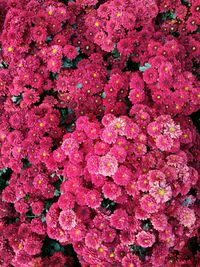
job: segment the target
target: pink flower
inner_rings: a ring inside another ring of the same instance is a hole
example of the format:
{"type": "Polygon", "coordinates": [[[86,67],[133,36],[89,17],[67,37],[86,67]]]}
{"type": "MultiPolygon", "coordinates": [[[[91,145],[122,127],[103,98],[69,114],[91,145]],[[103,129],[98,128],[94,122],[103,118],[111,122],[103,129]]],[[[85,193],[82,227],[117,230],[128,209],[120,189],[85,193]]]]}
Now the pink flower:
{"type": "Polygon", "coordinates": [[[128,226],[128,216],[125,210],[121,209],[116,209],[118,210],[115,210],[113,214],[110,217],[110,222],[111,226],[119,230],[122,230],[127,228],[128,226]]]}
{"type": "Polygon", "coordinates": [[[148,134],[153,137],[158,137],[156,136],[160,135],[162,129],[161,125],[157,122],[150,122],[152,123],[148,124],[147,129],[148,134]]]}
{"type": "Polygon", "coordinates": [[[85,226],[80,224],[81,225],[77,224],[75,227],[70,230],[70,237],[75,241],[80,241],[84,238],[86,234],[86,230],[85,226]]]}
{"type": "Polygon", "coordinates": [[[32,234],[28,239],[26,243],[25,242],[24,250],[30,255],[35,255],[40,253],[41,251],[42,245],[42,241],[40,237],[36,235],[32,234]]]}
{"type": "Polygon", "coordinates": [[[150,247],[155,243],[155,236],[152,234],[148,232],[142,231],[138,233],[136,237],[136,240],[139,246],[141,246],[145,248],[150,247]]]}
{"type": "Polygon", "coordinates": [[[112,121],[109,125],[109,127],[111,127],[115,130],[121,135],[124,135],[124,133],[126,126],[127,123],[126,120],[122,117],[118,118],[117,118],[112,121]]]}
{"type": "Polygon", "coordinates": [[[143,76],[144,81],[148,84],[152,84],[156,82],[158,78],[158,73],[155,69],[151,68],[148,68],[148,69],[144,71],[143,76]]]}
{"type": "Polygon", "coordinates": [[[108,144],[104,142],[98,142],[96,143],[94,149],[95,147],[95,153],[100,156],[105,155],[107,152],[108,154],[109,148],[110,146],[108,144]]]}
{"type": "Polygon", "coordinates": [[[47,186],[48,180],[47,182],[47,178],[43,175],[40,174],[38,175],[34,178],[33,184],[36,189],[44,190],[47,186]]]}
{"type": "Polygon", "coordinates": [[[102,188],[102,191],[105,197],[110,199],[111,200],[116,200],[120,195],[121,197],[121,190],[120,186],[119,186],[112,182],[105,182],[105,183],[102,188]]]}
{"type": "Polygon", "coordinates": [[[104,156],[100,157],[99,168],[99,174],[103,175],[104,176],[111,176],[115,174],[118,168],[118,164],[117,160],[114,156],[107,154],[104,156]]]}
{"type": "Polygon", "coordinates": [[[124,186],[128,184],[131,178],[132,172],[131,174],[131,170],[126,167],[122,165],[120,165],[120,166],[115,174],[114,173],[113,179],[116,184],[120,185],[124,185],[124,186]]]}
{"type": "Polygon", "coordinates": [[[162,151],[167,151],[171,149],[173,145],[173,141],[171,137],[168,135],[159,135],[156,139],[156,146],[162,151]]]}
{"type": "Polygon", "coordinates": [[[167,225],[167,216],[164,214],[160,213],[156,213],[151,216],[151,221],[154,228],[159,231],[164,231],[166,229],[167,225]]]}
{"type": "Polygon", "coordinates": [[[102,233],[102,237],[104,241],[104,242],[109,243],[113,242],[113,240],[114,240],[116,236],[116,232],[113,228],[109,227],[105,227],[107,228],[103,229],[102,233]]]}
{"type": "Polygon", "coordinates": [[[143,192],[148,192],[150,188],[149,180],[148,179],[147,175],[140,175],[137,181],[138,189],[142,191],[143,192]]]}
{"type": "Polygon", "coordinates": [[[182,134],[182,132],[180,128],[180,125],[176,124],[173,121],[171,122],[168,123],[168,122],[164,124],[164,134],[168,135],[172,138],[175,139],[179,138],[182,134]]]}
{"type": "Polygon", "coordinates": [[[154,184],[161,183],[165,183],[166,181],[166,177],[164,173],[162,171],[158,170],[150,170],[147,175],[147,177],[149,181],[150,186],[154,186],[154,184]]]}
{"type": "Polygon", "coordinates": [[[164,203],[171,199],[172,195],[172,191],[170,186],[165,184],[166,183],[155,183],[153,187],[150,188],[149,193],[151,195],[154,197],[157,203],[164,203]]]}
{"type": "Polygon", "coordinates": [[[124,257],[128,254],[128,250],[129,251],[127,246],[123,245],[118,245],[117,247],[116,245],[115,251],[115,255],[117,260],[121,262],[124,257]]]}
{"type": "Polygon", "coordinates": [[[117,145],[113,145],[113,146],[110,150],[109,154],[113,155],[117,160],[119,163],[123,163],[125,161],[127,154],[127,153],[124,147],[117,145]]]}
{"type": "Polygon", "coordinates": [[[87,159],[87,168],[89,172],[89,173],[93,174],[97,174],[99,173],[100,157],[93,155],[91,156],[87,159]]]}
{"type": "Polygon", "coordinates": [[[97,249],[100,245],[102,241],[101,240],[100,236],[100,232],[94,231],[96,230],[92,230],[88,232],[85,237],[85,242],[86,246],[90,248],[97,249]]]}
{"type": "Polygon", "coordinates": [[[67,209],[71,209],[74,208],[75,202],[75,197],[72,193],[68,192],[63,194],[59,197],[58,202],[58,204],[59,208],[63,210],[67,209]]]}
{"type": "Polygon", "coordinates": [[[65,155],[68,155],[74,151],[78,150],[79,146],[76,140],[72,138],[66,138],[63,142],[61,146],[62,150],[64,151],[65,155]]]}
{"type": "Polygon", "coordinates": [[[129,98],[132,103],[133,104],[142,103],[140,102],[144,101],[145,97],[145,95],[144,91],[137,88],[138,89],[131,89],[129,94],[129,98]]]}
{"type": "Polygon", "coordinates": [[[129,267],[127,266],[132,267],[140,267],[141,265],[141,263],[139,259],[136,255],[132,255],[130,252],[129,254],[125,256],[122,260],[122,267],[129,267]]]}
{"type": "Polygon", "coordinates": [[[90,190],[86,195],[86,202],[89,207],[92,208],[96,209],[97,208],[100,206],[102,200],[101,195],[99,192],[100,191],[94,190],[90,190]]]}
{"type": "Polygon", "coordinates": [[[125,134],[128,139],[135,139],[139,134],[140,130],[137,124],[133,122],[128,122],[130,123],[127,123],[125,131],[125,134]]]}
{"type": "Polygon", "coordinates": [[[156,202],[155,198],[147,194],[143,196],[140,200],[140,204],[142,209],[147,212],[150,213],[155,213],[158,209],[158,204],[156,202]]]}
{"type": "Polygon", "coordinates": [[[100,131],[99,124],[95,123],[88,123],[84,130],[87,136],[92,139],[97,139],[99,135],[100,131]]]}
{"type": "Polygon", "coordinates": [[[56,162],[62,162],[66,157],[64,151],[60,148],[59,148],[53,151],[53,157],[56,162]]]}
{"type": "Polygon", "coordinates": [[[110,126],[109,126],[105,128],[102,133],[101,137],[102,141],[104,141],[106,143],[111,144],[116,142],[117,136],[117,130],[110,126]]]}
{"type": "Polygon", "coordinates": [[[70,230],[76,226],[76,216],[75,212],[71,209],[68,209],[64,210],[60,212],[59,219],[58,219],[61,226],[63,230],[70,230]]]}
{"type": "Polygon", "coordinates": [[[77,52],[76,48],[74,46],[70,45],[65,45],[63,51],[63,53],[66,57],[67,55],[67,58],[71,60],[75,59],[78,53],[77,52]]]}
{"type": "Polygon", "coordinates": [[[194,225],[196,221],[196,217],[194,212],[195,211],[187,207],[182,207],[179,212],[179,217],[180,223],[186,227],[190,228],[194,225]]]}
{"type": "Polygon", "coordinates": [[[64,177],[69,178],[80,177],[78,176],[82,175],[82,166],[79,164],[73,164],[70,162],[68,162],[65,166],[64,164],[64,168],[63,175],[64,177]]]}
{"type": "Polygon", "coordinates": [[[133,50],[132,43],[132,39],[130,38],[125,38],[127,39],[122,39],[118,42],[117,47],[120,53],[120,54],[128,56],[133,50]]]}
{"type": "Polygon", "coordinates": [[[42,212],[44,208],[44,203],[41,201],[37,201],[33,203],[32,202],[32,206],[31,204],[33,214],[37,215],[42,213],[42,212]]]}

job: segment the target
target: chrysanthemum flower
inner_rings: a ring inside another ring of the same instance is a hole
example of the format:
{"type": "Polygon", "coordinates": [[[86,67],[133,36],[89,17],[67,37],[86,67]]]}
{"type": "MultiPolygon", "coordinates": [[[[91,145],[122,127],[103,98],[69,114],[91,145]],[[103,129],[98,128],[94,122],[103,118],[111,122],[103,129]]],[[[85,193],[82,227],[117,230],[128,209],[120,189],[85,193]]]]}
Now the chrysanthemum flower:
{"type": "Polygon", "coordinates": [[[111,155],[107,154],[108,155],[103,156],[100,158],[99,167],[99,173],[105,176],[111,176],[115,174],[118,168],[118,163],[115,157],[111,155]]]}
{"type": "Polygon", "coordinates": [[[59,217],[59,222],[63,230],[70,230],[76,226],[76,217],[75,212],[71,209],[68,209],[61,211],[59,217]]]}
{"type": "Polygon", "coordinates": [[[148,232],[142,231],[138,233],[136,237],[136,240],[139,246],[141,246],[145,248],[150,247],[154,244],[155,240],[155,236],[152,234],[148,232]]]}
{"type": "Polygon", "coordinates": [[[156,202],[155,198],[147,194],[148,195],[144,195],[140,200],[140,204],[142,209],[148,213],[155,213],[158,209],[158,204],[156,202]]]}
{"type": "Polygon", "coordinates": [[[110,222],[111,226],[117,229],[122,230],[127,228],[128,226],[128,216],[125,210],[121,209],[117,209],[110,217],[110,222]]]}
{"type": "Polygon", "coordinates": [[[157,183],[157,184],[155,183],[153,187],[150,188],[149,193],[151,195],[154,197],[157,203],[164,203],[171,199],[172,195],[172,191],[170,186],[165,184],[166,183],[157,183]]]}

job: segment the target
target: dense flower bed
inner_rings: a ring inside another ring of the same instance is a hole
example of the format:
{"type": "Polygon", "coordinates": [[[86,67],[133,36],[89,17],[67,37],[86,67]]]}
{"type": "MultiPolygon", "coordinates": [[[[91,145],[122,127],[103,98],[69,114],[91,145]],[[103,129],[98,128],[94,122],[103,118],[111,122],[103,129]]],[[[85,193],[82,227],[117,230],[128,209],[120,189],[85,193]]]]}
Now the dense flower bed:
{"type": "Polygon", "coordinates": [[[0,267],[46,267],[78,266],[105,267],[165,267],[198,266],[200,261],[199,240],[200,212],[199,208],[200,194],[199,164],[200,156],[200,136],[193,122],[200,106],[200,0],[107,0],[50,0],[0,0],[0,197],[0,267]]]}

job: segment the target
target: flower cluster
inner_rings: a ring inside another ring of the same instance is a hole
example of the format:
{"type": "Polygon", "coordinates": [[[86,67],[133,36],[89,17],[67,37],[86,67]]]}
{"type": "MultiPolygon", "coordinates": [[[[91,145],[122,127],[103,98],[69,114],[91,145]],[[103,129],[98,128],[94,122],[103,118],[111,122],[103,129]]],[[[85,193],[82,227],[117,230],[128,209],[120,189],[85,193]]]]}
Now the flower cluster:
{"type": "MultiPolygon", "coordinates": [[[[47,215],[47,230],[50,237],[62,243],[72,243],[77,253],[82,266],[104,264],[104,265],[127,266],[129,262],[141,267],[144,259],[140,257],[139,251],[143,248],[143,256],[147,263],[157,266],[167,265],[168,260],[176,250],[180,252],[189,239],[195,236],[198,230],[198,219],[197,208],[194,201],[188,200],[193,198],[190,189],[197,186],[198,172],[191,166],[184,140],[180,138],[189,124],[185,123],[184,117],[174,120],[169,116],[157,116],[155,110],[149,108],[147,113],[149,119],[145,128],[138,120],[137,113],[133,117],[124,116],[116,117],[111,114],[104,115],[101,124],[96,120],[91,120],[86,116],[79,117],[76,122],[76,129],[73,133],[65,135],[61,146],[62,153],[66,156],[62,159],[61,169],[57,170],[64,178],[61,188],[61,193],[57,203],[52,205],[47,215]],[[165,144],[158,142],[160,136],[169,138],[172,142],[166,144],[166,149],[162,149],[165,144]],[[163,247],[165,254],[157,258],[159,246],[163,247]]],[[[135,108],[142,108],[139,104],[135,108]]]]}
{"type": "Polygon", "coordinates": [[[199,243],[199,216],[200,180],[198,176],[200,155],[200,136],[194,125],[200,105],[199,82],[200,47],[199,43],[200,11],[200,0],[175,1],[137,0],[0,0],[0,7],[0,233],[0,266],[30,267],[34,266],[43,267],[82,266],[151,267],[176,266],[196,266],[200,260],[200,255],[197,251],[199,243]]]}

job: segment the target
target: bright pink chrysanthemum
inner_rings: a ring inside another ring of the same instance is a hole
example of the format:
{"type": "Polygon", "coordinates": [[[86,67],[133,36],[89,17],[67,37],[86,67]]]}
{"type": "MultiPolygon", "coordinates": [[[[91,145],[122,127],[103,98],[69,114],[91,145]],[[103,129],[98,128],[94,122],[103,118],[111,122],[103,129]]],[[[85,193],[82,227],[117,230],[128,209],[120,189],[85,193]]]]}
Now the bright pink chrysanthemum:
{"type": "Polygon", "coordinates": [[[127,228],[128,226],[128,216],[125,210],[121,209],[117,209],[110,217],[110,222],[111,226],[117,229],[122,230],[127,228]]]}
{"type": "Polygon", "coordinates": [[[148,195],[144,195],[140,200],[140,204],[142,209],[148,213],[155,213],[158,209],[158,204],[156,202],[155,198],[147,194],[148,195]]]}
{"type": "Polygon", "coordinates": [[[105,176],[111,176],[115,174],[118,168],[118,163],[115,157],[111,155],[107,154],[108,155],[103,156],[100,158],[99,167],[99,174],[101,174],[105,176]]]}
{"type": "Polygon", "coordinates": [[[186,207],[182,207],[179,212],[179,217],[180,223],[186,227],[191,228],[194,224],[196,220],[196,216],[195,215],[194,210],[191,209],[185,206],[186,207]]]}
{"type": "Polygon", "coordinates": [[[156,137],[156,146],[162,151],[167,151],[171,149],[173,145],[173,141],[171,137],[168,135],[160,135],[156,137]]]}
{"type": "Polygon", "coordinates": [[[132,174],[131,170],[126,167],[127,166],[121,165],[120,166],[115,174],[114,173],[113,179],[116,184],[120,185],[124,185],[124,186],[128,184],[131,178],[132,174]]]}
{"type": "Polygon", "coordinates": [[[139,259],[136,255],[133,255],[130,253],[122,259],[122,267],[140,267],[141,265],[141,263],[139,259]]]}
{"type": "Polygon", "coordinates": [[[63,230],[70,230],[76,226],[76,215],[74,211],[70,209],[66,209],[68,210],[64,210],[60,212],[59,218],[59,222],[63,230]]]}
{"type": "Polygon", "coordinates": [[[102,200],[100,192],[96,190],[90,190],[86,195],[86,202],[88,206],[95,209],[99,207],[100,205],[102,200]]]}
{"type": "Polygon", "coordinates": [[[99,172],[100,157],[93,155],[91,156],[87,159],[87,168],[89,172],[89,173],[94,174],[98,174],[99,172]]]}
{"type": "Polygon", "coordinates": [[[157,203],[164,203],[171,199],[172,195],[172,191],[170,186],[165,184],[166,183],[157,183],[159,182],[155,183],[153,187],[150,188],[149,193],[151,195],[154,197],[157,203]]]}
{"type": "Polygon", "coordinates": [[[61,146],[62,149],[65,153],[65,155],[69,155],[70,153],[74,153],[72,152],[77,150],[79,146],[76,140],[72,138],[66,138],[63,142],[61,146]]]}
{"type": "Polygon", "coordinates": [[[152,215],[151,218],[151,222],[154,228],[159,231],[164,231],[166,229],[167,225],[167,216],[165,214],[161,213],[156,213],[152,215]]]}
{"type": "Polygon", "coordinates": [[[152,234],[148,232],[142,231],[138,233],[136,237],[136,240],[139,246],[141,246],[145,248],[150,247],[155,243],[155,236],[152,234]]]}
{"type": "Polygon", "coordinates": [[[122,192],[120,186],[119,186],[113,182],[105,182],[105,183],[102,188],[102,191],[105,197],[110,199],[111,200],[116,200],[120,195],[121,197],[122,192]]]}

